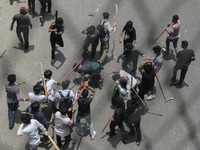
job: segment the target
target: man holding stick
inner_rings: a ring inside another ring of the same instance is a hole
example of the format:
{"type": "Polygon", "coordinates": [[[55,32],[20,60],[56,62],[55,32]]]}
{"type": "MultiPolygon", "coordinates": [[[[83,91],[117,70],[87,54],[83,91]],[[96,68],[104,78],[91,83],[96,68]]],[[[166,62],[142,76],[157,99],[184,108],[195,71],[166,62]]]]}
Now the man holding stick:
{"type": "MultiPolygon", "coordinates": [[[[93,123],[91,119],[90,109],[90,105],[94,97],[95,91],[92,87],[88,86],[88,82],[85,82],[85,84],[87,89],[84,89],[82,93],[80,98],[78,100],[78,113],[76,119],[76,123],[77,127],[79,130],[79,134],[82,135],[83,135],[83,131],[80,120],[84,118],[86,119],[89,124],[90,128],[90,132],[91,140],[94,140],[96,133],[95,129],[94,131],[93,123]],[[88,89],[92,91],[92,92],[88,98],[88,96],[89,92],[88,92],[87,88],[88,89]]],[[[80,90],[83,86],[82,84],[79,89],[80,90]]]]}

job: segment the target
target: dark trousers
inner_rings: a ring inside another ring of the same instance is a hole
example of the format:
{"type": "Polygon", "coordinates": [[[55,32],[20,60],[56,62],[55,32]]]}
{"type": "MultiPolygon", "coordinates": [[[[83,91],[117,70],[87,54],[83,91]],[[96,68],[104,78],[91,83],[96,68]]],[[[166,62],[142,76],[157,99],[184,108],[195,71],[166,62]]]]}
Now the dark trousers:
{"type": "Polygon", "coordinates": [[[176,77],[178,69],[179,70],[181,70],[180,77],[178,84],[180,86],[181,86],[185,78],[188,68],[188,66],[184,66],[176,65],[174,67],[172,81],[176,81],[176,77]]]}
{"type": "Polygon", "coordinates": [[[168,53],[169,51],[170,42],[173,42],[173,46],[175,50],[176,56],[178,52],[177,51],[177,43],[179,38],[174,39],[172,40],[168,38],[166,40],[166,49],[168,53]]]}
{"type": "Polygon", "coordinates": [[[40,2],[41,4],[41,8],[42,6],[41,10],[41,14],[44,14],[46,9],[46,2],[48,5],[48,12],[51,12],[51,7],[52,5],[51,0],[49,0],[45,2],[40,2]]]}
{"type": "Polygon", "coordinates": [[[88,50],[88,48],[91,43],[92,48],[91,57],[91,59],[93,59],[96,53],[96,49],[98,45],[99,41],[97,37],[97,39],[91,39],[87,37],[86,38],[84,42],[83,48],[84,50],[84,55],[88,50]]]}
{"type": "Polygon", "coordinates": [[[65,142],[63,146],[62,145],[61,137],[57,135],[56,134],[57,143],[58,147],[62,150],[66,150],[67,149],[71,139],[71,134],[67,135],[69,136],[63,137],[65,138],[65,142]],[[61,149],[61,147],[62,147],[62,148],[61,149]]]}
{"type": "Polygon", "coordinates": [[[9,122],[9,126],[12,126],[14,123],[14,116],[13,111],[15,111],[19,106],[19,102],[15,102],[17,103],[7,103],[8,105],[8,116],[9,122]]]}
{"type": "Polygon", "coordinates": [[[28,7],[29,7],[29,9],[31,9],[30,11],[32,11],[33,14],[35,12],[35,0],[28,0],[28,7]],[[32,9],[31,9],[32,8],[32,9]]]}
{"type": "Polygon", "coordinates": [[[115,128],[117,125],[120,129],[122,137],[122,141],[123,141],[127,138],[126,137],[124,126],[122,122],[118,123],[114,122],[116,121],[111,121],[110,126],[110,131],[111,133],[109,134],[114,135],[115,133],[115,128]]]}
{"type": "Polygon", "coordinates": [[[28,40],[29,36],[29,28],[28,27],[26,28],[21,29],[23,28],[17,28],[16,31],[19,41],[22,43],[25,43],[25,49],[28,49],[29,45],[29,38],[28,40]],[[24,37],[24,42],[22,38],[21,33],[23,33],[23,39],[24,37]]]}
{"type": "Polygon", "coordinates": [[[63,40],[61,36],[58,37],[54,38],[56,37],[51,37],[50,40],[52,49],[51,56],[52,59],[55,59],[55,53],[56,47],[55,47],[57,43],[60,47],[63,47],[64,45],[63,40]]]}

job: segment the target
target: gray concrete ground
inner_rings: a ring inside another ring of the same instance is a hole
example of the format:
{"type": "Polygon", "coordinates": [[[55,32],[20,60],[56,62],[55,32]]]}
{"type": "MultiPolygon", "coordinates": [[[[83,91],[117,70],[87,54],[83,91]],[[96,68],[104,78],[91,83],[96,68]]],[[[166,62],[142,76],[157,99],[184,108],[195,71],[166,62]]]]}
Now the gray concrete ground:
{"type": "MultiPolygon", "coordinates": [[[[24,149],[27,141],[27,136],[17,137],[16,133],[20,123],[20,112],[28,106],[29,102],[21,102],[19,109],[15,115],[15,126],[13,130],[9,130],[8,126],[7,107],[4,86],[7,81],[7,75],[13,73],[17,74],[17,82],[26,81],[26,83],[20,87],[22,96],[27,97],[28,92],[32,91],[32,87],[41,77],[41,73],[38,55],[38,48],[42,59],[43,68],[53,70],[53,79],[60,81],[71,69],[74,63],[81,59],[82,45],[85,37],[81,34],[81,30],[86,27],[90,18],[87,14],[95,11],[100,2],[101,5],[99,11],[90,23],[96,25],[98,20],[102,19],[102,13],[107,10],[110,14],[110,22],[113,23],[115,12],[115,3],[117,3],[119,8],[119,13],[116,19],[117,24],[116,31],[111,34],[109,57],[114,47],[114,55],[118,55],[122,49],[122,44],[118,43],[119,34],[127,20],[132,20],[137,33],[137,42],[136,46],[144,52],[149,57],[153,57],[153,52],[151,51],[153,39],[161,32],[174,14],[179,14],[181,23],[181,36],[178,43],[178,49],[181,49],[180,44],[182,40],[189,40],[189,48],[193,48],[197,57],[197,61],[191,63],[185,80],[186,84],[183,88],[179,89],[169,86],[174,64],[173,58],[173,54],[166,56],[161,70],[158,76],[162,85],[166,98],[173,97],[173,100],[166,103],[165,104],[157,83],[157,94],[156,99],[147,103],[149,107],[149,113],[142,116],[141,126],[142,134],[142,142],[139,148],[135,142],[135,137],[128,135],[128,144],[124,145],[121,141],[119,132],[111,141],[107,141],[108,136],[101,132],[109,117],[113,112],[110,106],[111,93],[115,85],[112,79],[112,72],[121,70],[121,63],[107,59],[108,61],[104,67],[102,74],[104,81],[104,85],[102,90],[97,89],[96,95],[91,108],[94,127],[97,132],[95,140],[91,141],[89,135],[82,138],[77,134],[75,127],[72,136],[72,140],[70,144],[70,149],[83,150],[89,149],[102,150],[118,149],[165,150],[177,150],[181,149],[188,150],[196,150],[200,148],[200,137],[199,132],[200,128],[199,109],[200,104],[198,92],[200,87],[199,82],[199,50],[200,33],[199,22],[200,4],[199,0],[139,0],[111,0],[107,1],[89,0],[59,0],[53,1],[52,16],[47,16],[44,26],[40,26],[39,17],[31,18],[33,29],[30,30],[30,49],[28,53],[24,53],[18,46],[19,42],[15,30],[9,31],[11,21],[13,16],[18,13],[21,6],[27,6],[27,1],[23,0],[14,0],[13,5],[10,5],[8,0],[1,0],[0,3],[0,56],[0,86],[2,90],[0,92],[1,97],[0,114],[1,121],[0,126],[0,150],[20,150],[24,149]],[[51,23],[55,21],[53,16],[56,9],[59,13],[58,16],[63,18],[66,28],[63,37],[65,46],[62,48],[58,47],[55,66],[50,65],[50,46],[48,29],[51,23]]],[[[154,44],[164,47],[167,34],[166,33],[154,44]]],[[[74,73],[68,78],[76,83],[74,79],[79,77],[74,73]]],[[[70,86],[75,92],[78,87],[72,81],[70,86]]],[[[36,1],[36,12],[39,13],[40,7],[39,1],[36,1]]],[[[38,149],[55,149],[52,147],[48,147],[44,145],[38,149]]],[[[141,77],[138,71],[136,76],[141,77]]],[[[138,64],[142,63],[141,58],[138,64]]],[[[108,127],[105,132],[109,131],[108,127]]],[[[127,133],[130,131],[126,128],[127,133]]]]}

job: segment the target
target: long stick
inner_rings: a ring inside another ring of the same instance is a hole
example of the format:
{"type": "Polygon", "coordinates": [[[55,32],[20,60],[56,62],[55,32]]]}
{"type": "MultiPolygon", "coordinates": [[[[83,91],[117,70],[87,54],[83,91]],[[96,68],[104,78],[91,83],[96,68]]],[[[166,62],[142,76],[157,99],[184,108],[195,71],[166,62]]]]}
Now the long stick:
{"type": "Polygon", "coordinates": [[[48,135],[49,140],[50,140],[56,149],[57,150],[61,150],[59,148],[54,141],[50,135],[48,135]]]}
{"type": "Polygon", "coordinates": [[[162,88],[159,80],[156,73],[154,66],[153,65],[153,69],[157,80],[159,84],[160,89],[164,98],[165,102],[169,101],[173,99],[173,97],[172,97],[167,100],[165,96],[162,88]]]}
{"type": "MultiPolygon", "coordinates": [[[[103,133],[110,121],[110,118],[107,123],[104,127],[101,133],[103,133]]],[[[114,112],[112,116],[113,118],[114,114],[114,112]]]]}
{"type": "Polygon", "coordinates": [[[160,37],[166,30],[165,28],[160,34],[152,43],[153,45],[160,37]]]}
{"type": "MultiPolygon", "coordinates": [[[[83,59],[80,61],[79,62],[67,75],[60,81],[60,84],[72,73],[83,60],[83,59]]],[[[58,85],[53,89],[55,90],[59,85],[58,85]]]]}
{"type": "Polygon", "coordinates": [[[147,109],[148,109],[148,107],[143,101],[137,93],[128,80],[126,80],[129,85],[130,85],[132,89],[140,100],[147,109]]]}
{"type": "MultiPolygon", "coordinates": [[[[115,2],[115,6],[116,10],[114,18],[114,23],[116,20],[116,18],[118,14],[118,6],[115,2]]],[[[114,26],[114,31],[115,33],[116,29],[114,26]]]]}
{"type": "MultiPolygon", "coordinates": [[[[81,90],[79,94],[76,99],[75,101],[74,99],[73,105],[74,105],[80,96],[84,89],[85,89],[86,85],[84,85],[84,86],[81,90]]],[[[89,82],[89,79],[86,81],[89,82]]]]}
{"type": "Polygon", "coordinates": [[[45,91],[45,95],[47,98],[48,99],[47,87],[46,87],[44,75],[43,67],[41,61],[40,54],[39,45],[38,48],[38,56],[40,64],[41,71],[42,75],[43,85],[45,91]]]}

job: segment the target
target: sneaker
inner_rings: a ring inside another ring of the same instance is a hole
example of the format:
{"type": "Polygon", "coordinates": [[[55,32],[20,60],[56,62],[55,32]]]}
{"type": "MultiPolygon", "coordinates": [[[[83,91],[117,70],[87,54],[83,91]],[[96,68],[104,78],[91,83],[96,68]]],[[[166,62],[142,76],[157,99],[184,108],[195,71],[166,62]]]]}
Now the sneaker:
{"type": "Polygon", "coordinates": [[[14,123],[11,125],[9,125],[9,129],[12,130],[14,127],[14,123]]]}
{"type": "Polygon", "coordinates": [[[138,141],[136,142],[137,146],[140,146],[141,141],[138,141]]]}
{"type": "Polygon", "coordinates": [[[96,131],[94,131],[92,137],[91,135],[91,140],[95,140],[94,139],[96,135],[96,131]]]}
{"type": "Polygon", "coordinates": [[[163,47],[161,50],[161,51],[166,52],[167,51],[166,48],[163,47]]]}
{"type": "Polygon", "coordinates": [[[148,101],[153,100],[151,99],[155,99],[156,95],[154,94],[149,95],[146,99],[148,101]]]}

